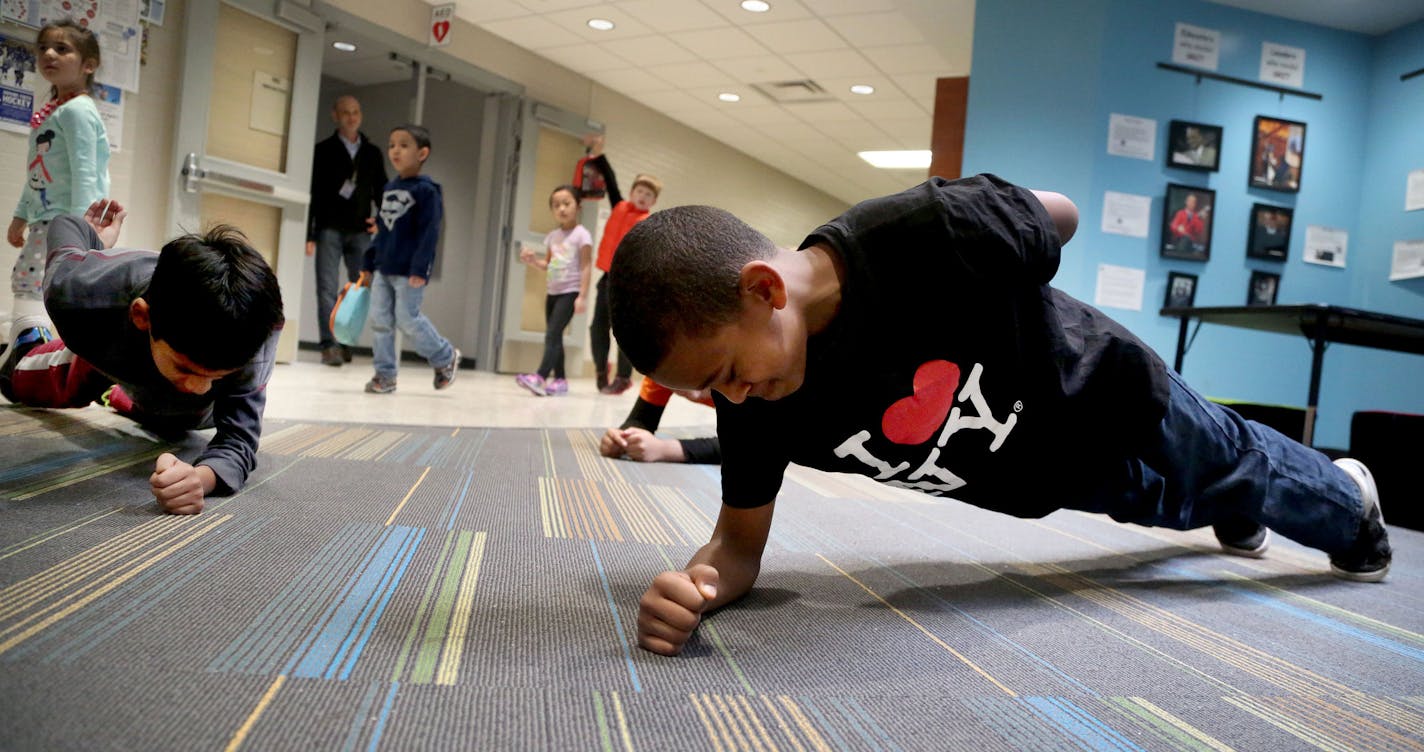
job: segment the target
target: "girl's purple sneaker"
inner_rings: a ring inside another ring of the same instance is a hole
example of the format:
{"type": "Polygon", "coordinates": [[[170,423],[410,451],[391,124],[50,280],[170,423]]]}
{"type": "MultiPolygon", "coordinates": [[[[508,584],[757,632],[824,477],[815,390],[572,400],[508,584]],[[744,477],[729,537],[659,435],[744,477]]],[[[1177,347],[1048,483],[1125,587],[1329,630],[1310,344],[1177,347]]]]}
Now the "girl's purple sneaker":
{"type": "Polygon", "coordinates": [[[546,396],[545,383],[543,378],[536,374],[530,373],[516,375],[516,383],[537,396],[546,396]]]}
{"type": "Polygon", "coordinates": [[[568,383],[566,379],[560,378],[545,381],[545,393],[549,396],[567,395],[568,391],[568,383]]]}

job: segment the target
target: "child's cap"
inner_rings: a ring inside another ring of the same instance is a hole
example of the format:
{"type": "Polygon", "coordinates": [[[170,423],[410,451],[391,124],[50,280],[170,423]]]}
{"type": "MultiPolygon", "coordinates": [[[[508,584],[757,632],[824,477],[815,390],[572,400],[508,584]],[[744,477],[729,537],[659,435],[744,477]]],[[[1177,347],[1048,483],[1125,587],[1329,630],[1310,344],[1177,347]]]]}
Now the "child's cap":
{"type": "Polygon", "coordinates": [[[662,185],[661,181],[652,175],[644,174],[637,174],[634,179],[632,185],[634,188],[641,184],[648,188],[654,194],[655,198],[661,195],[662,185]]]}

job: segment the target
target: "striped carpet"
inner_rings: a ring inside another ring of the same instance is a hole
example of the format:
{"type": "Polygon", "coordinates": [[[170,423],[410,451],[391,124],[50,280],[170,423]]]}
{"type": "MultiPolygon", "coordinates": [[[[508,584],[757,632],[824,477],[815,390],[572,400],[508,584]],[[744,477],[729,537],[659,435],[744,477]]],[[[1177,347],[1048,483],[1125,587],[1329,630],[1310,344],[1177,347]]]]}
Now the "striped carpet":
{"type": "MultiPolygon", "coordinates": [[[[268,425],[259,469],[246,490],[190,518],[160,516],[148,498],[147,476],[161,445],[101,409],[52,413],[0,407],[0,749],[264,750],[964,750],[1404,750],[1424,747],[1424,534],[1395,528],[1396,566],[1386,585],[1343,584],[1327,576],[1325,556],[1279,540],[1261,562],[1218,556],[1206,532],[1183,534],[1121,525],[1074,512],[1026,522],[849,478],[793,469],[784,490],[759,586],[744,603],[709,617],[683,656],[669,659],[640,651],[633,643],[638,598],[655,572],[680,565],[706,539],[718,507],[717,468],[615,463],[596,456],[594,430],[449,429],[281,422],[268,425]]],[[[190,458],[205,440],[198,434],[180,448],[190,458]]]]}

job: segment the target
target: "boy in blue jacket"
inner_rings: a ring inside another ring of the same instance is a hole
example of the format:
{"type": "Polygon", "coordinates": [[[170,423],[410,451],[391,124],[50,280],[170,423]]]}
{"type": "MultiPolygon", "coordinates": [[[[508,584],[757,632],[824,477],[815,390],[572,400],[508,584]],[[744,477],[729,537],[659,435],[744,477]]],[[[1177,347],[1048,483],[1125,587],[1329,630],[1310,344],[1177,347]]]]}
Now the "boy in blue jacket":
{"type": "Polygon", "coordinates": [[[371,316],[375,374],[365,386],[365,392],[385,394],[395,391],[398,360],[395,345],[395,327],[399,327],[418,354],[434,367],[434,389],[446,389],[455,379],[460,353],[421,312],[422,299],[433,267],[443,210],[440,184],[419,173],[432,148],[428,130],[420,126],[406,124],[390,131],[387,156],[398,175],[384,187],[377,223],[378,232],[367,253],[359,284],[371,286],[371,316]]]}

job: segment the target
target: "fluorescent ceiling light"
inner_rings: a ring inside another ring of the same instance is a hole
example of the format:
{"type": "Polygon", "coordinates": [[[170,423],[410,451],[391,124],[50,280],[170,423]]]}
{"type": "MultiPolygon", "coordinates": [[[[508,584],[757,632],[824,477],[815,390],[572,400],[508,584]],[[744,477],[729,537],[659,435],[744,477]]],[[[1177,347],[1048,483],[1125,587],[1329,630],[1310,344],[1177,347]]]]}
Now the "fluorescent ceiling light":
{"type": "Polygon", "coordinates": [[[873,94],[875,90],[873,86],[862,84],[858,84],[850,86],[850,91],[855,94],[862,95],[866,95],[873,94]]]}
{"type": "Polygon", "coordinates": [[[739,4],[743,9],[750,12],[759,13],[770,11],[770,4],[762,0],[744,0],[739,4]]]}
{"type": "Polygon", "coordinates": [[[612,30],[616,25],[610,20],[599,18],[595,18],[588,20],[587,25],[595,30],[604,31],[612,30]]]}
{"type": "Polygon", "coordinates": [[[336,41],[332,43],[334,49],[344,52],[353,52],[357,50],[357,46],[352,43],[344,41],[336,41]]]}
{"type": "Polygon", "coordinates": [[[859,157],[877,168],[890,169],[927,169],[931,163],[932,154],[930,150],[890,150],[888,151],[861,151],[857,153],[859,157]]]}
{"type": "Polygon", "coordinates": [[[741,97],[737,94],[728,92],[723,92],[718,95],[718,99],[724,102],[732,103],[740,101],[741,97]]]}

